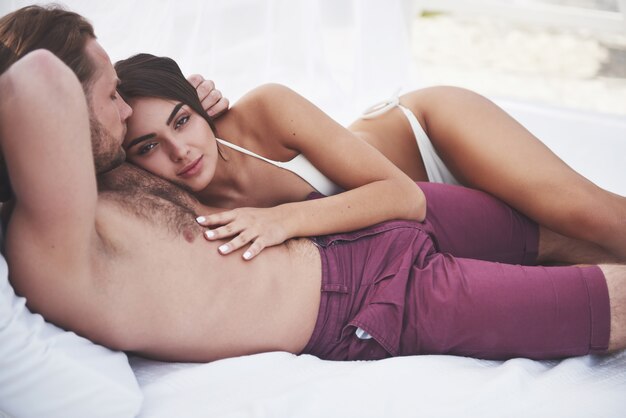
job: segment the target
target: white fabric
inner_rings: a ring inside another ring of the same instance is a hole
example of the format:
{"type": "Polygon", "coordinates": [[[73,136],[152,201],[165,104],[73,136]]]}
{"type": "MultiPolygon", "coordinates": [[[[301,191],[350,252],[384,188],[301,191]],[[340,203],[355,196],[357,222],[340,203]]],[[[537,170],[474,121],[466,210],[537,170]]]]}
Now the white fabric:
{"type": "Polygon", "coordinates": [[[209,364],[167,364],[138,359],[130,359],[146,398],[140,418],[163,418],[175,416],[237,418],[288,417],[309,418],[330,417],[387,418],[436,417],[525,418],[531,417],[546,418],[564,417],[573,418],[623,418],[626,414],[626,351],[606,358],[589,356],[557,361],[540,362],[524,359],[515,359],[504,362],[484,361],[469,358],[446,356],[424,356],[385,359],[381,361],[337,362],[323,361],[308,355],[298,357],[287,353],[276,352],[219,361],[209,364]]]}
{"type": "MultiPolygon", "coordinates": [[[[439,156],[433,145],[419,121],[413,113],[408,108],[396,103],[406,117],[410,125],[420,152],[423,164],[429,181],[435,183],[441,183],[459,185],[460,183],[454,176],[439,156]]],[[[394,104],[391,100],[390,104],[394,104]]],[[[370,116],[366,118],[371,118],[371,114],[370,116]]]]}
{"type": "Polygon", "coordinates": [[[280,168],[287,170],[295,174],[304,180],[316,190],[321,193],[327,196],[333,195],[340,192],[341,188],[334,183],[320,171],[302,154],[296,155],[293,159],[284,162],[271,160],[255,153],[242,147],[219,138],[215,138],[219,143],[237,151],[261,160],[280,168]]]}
{"type": "Polygon", "coordinates": [[[8,270],[4,258],[0,255],[0,416],[5,413],[15,417],[78,417],[133,417],[139,412],[143,398],[125,355],[94,344],[83,338],[45,322],[41,316],[30,312],[25,305],[25,299],[16,296],[8,280],[8,270]]]}
{"type": "MultiPolygon", "coordinates": [[[[157,1],[143,0],[128,1],[123,0],[63,0],[62,3],[91,20],[101,43],[113,61],[126,58],[135,53],[146,52],[175,58],[186,74],[200,73],[216,81],[219,89],[233,102],[252,88],[268,82],[282,83],[295,90],[343,123],[348,123],[366,107],[387,97],[400,86],[407,90],[414,84],[409,39],[409,18],[414,7],[412,0],[164,0],[157,1]]],[[[0,15],[35,2],[31,0],[2,0],[0,4],[0,15]]]]}
{"type": "Polygon", "coordinates": [[[454,176],[439,156],[430,139],[417,118],[412,111],[404,106],[400,105],[399,98],[399,90],[389,100],[383,101],[366,109],[360,117],[362,119],[373,119],[383,114],[396,107],[399,107],[407,119],[410,125],[419,150],[429,182],[440,183],[459,185],[460,183],[454,176]]]}
{"type": "Polygon", "coordinates": [[[399,105],[399,107],[408,119],[415,137],[428,178],[430,182],[450,184],[460,184],[441,159],[420,123],[413,113],[404,106],[399,105]]]}

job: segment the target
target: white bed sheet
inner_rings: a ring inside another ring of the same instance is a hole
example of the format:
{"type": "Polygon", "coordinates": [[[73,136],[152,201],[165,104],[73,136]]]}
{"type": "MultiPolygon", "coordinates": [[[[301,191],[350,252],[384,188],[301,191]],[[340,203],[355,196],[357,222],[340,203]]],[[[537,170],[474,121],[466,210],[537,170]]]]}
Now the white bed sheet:
{"type": "Polygon", "coordinates": [[[449,356],[422,356],[388,359],[380,361],[340,362],[323,361],[309,355],[297,356],[281,352],[269,353],[224,360],[208,364],[168,364],[133,358],[131,362],[145,396],[141,417],[153,418],[178,416],[193,417],[312,417],[531,417],[626,417],[626,350],[610,356],[587,356],[556,361],[534,361],[526,359],[516,359],[500,362],[449,356]]]}

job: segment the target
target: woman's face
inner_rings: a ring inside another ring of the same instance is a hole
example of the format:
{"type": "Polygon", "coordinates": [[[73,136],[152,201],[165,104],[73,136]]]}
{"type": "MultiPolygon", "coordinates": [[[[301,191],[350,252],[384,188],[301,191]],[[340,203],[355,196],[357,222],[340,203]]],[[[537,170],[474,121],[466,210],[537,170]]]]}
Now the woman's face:
{"type": "Polygon", "coordinates": [[[187,106],[179,102],[156,98],[136,98],[129,102],[134,112],[127,122],[127,132],[123,145],[128,161],[144,169],[194,192],[198,192],[208,186],[215,173],[218,153],[214,134],[206,121],[187,106]]]}

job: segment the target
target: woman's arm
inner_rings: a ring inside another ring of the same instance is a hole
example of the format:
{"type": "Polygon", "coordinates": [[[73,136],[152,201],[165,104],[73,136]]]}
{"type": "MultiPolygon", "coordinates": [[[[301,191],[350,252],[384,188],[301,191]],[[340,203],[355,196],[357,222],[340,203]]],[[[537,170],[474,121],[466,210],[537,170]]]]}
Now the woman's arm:
{"type": "Polygon", "coordinates": [[[234,210],[206,217],[204,225],[226,225],[212,231],[212,240],[237,235],[227,246],[223,252],[229,252],[253,241],[244,258],[251,258],[267,246],[275,245],[293,237],[319,235],[354,230],[391,219],[406,219],[423,220],[426,212],[425,197],[416,184],[376,150],[330,118],[314,105],[288,88],[279,85],[269,84],[256,89],[250,99],[254,102],[249,104],[256,110],[252,124],[263,128],[263,138],[270,138],[282,147],[304,154],[311,163],[330,179],[347,191],[321,199],[283,204],[273,208],[256,209],[248,208],[234,210]]]}

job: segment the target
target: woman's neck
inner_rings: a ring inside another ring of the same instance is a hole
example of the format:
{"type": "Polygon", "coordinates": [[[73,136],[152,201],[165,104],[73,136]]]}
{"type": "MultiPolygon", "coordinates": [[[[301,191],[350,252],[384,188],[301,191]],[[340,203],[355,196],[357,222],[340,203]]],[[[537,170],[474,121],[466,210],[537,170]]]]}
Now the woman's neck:
{"type": "Polygon", "coordinates": [[[249,187],[249,171],[245,169],[245,162],[238,153],[218,144],[220,151],[216,161],[216,167],[214,175],[210,183],[202,190],[194,194],[203,204],[225,208],[229,208],[241,206],[240,201],[242,196],[246,194],[249,187]]]}

